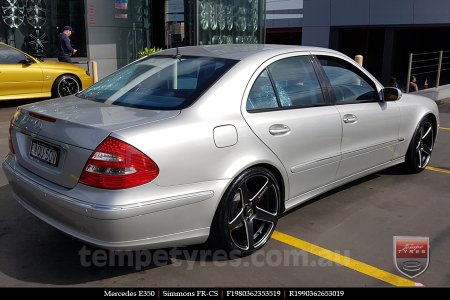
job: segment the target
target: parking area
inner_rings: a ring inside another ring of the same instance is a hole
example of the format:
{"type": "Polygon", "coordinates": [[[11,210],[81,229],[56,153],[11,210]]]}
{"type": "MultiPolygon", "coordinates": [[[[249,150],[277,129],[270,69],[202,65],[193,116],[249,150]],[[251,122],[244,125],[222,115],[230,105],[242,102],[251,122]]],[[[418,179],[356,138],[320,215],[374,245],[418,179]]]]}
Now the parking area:
{"type": "MultiPolygon", "coordinates": [[[[0,286],[76,286],[217,287],[269,287],[340,286],[401,286],[419,283],[428,286],[450,286],[450,104],[449,100],[440,105],[441,127],[429,168],[420,174],[407,175],[395,168],[368,176],[323,195],[295,209],[282,217],[271,240],[263,249],[252,255],[241,259],[223,260],[223,253],[212,252],[203,246],[124,253],[113,253],[87,246],[65,235],[34,217],[13,200],[4,174],[0,170],[0,286]],[[430,260],[428,269],[421,275],[411,280],[398,272],[393,261],[393,236],[419,236],[430,237],[430,260]]],[[[3,160],[8,150],[8,134],[9,120],[19,102],[0,103],[0,156],[3,160]]]]}

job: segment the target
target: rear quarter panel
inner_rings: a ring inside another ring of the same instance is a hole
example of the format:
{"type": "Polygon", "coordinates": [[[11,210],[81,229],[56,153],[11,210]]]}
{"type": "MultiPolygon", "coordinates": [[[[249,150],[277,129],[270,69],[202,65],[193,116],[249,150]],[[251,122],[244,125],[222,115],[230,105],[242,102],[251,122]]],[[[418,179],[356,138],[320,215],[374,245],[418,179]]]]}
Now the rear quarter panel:
{"type": "MultiPolygon", "coordinates": [[[[262,143],[248,126],[242,116],[240,109],[244,92],[249,80],[255,69],[253,65],[249,64],[238,68],[233,68],[228,72],[195,103],[190,107],[182,111],[179,117],[144,126],[117,131],[112,134],[135,146],[156,162],[160,169],[160,174],[153,182],[160,186],[180,185],[213,180],[230,179],[234,178],[244,170],[253,165],[264,163],[268,163],[275,167],[282,175],[286,186],[288,186],[286,171],[276,156],[262,143]],[[235,145],[221,148],[216,146],[213,135],[214,128],[225,125],[233,125],[236,129],[238,141],[235,145]]],[[[263,62],[259,61],[258,65],[263,62]]]]}

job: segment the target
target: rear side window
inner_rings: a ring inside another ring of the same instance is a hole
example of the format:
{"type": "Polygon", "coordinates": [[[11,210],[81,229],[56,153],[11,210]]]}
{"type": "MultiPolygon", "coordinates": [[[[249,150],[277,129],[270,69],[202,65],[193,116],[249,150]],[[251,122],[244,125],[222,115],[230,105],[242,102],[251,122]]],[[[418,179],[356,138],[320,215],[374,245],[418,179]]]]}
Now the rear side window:
{"type": "Polygon", "coordinates": [[[269,77],[267,70],[264,70],[257,79],[251,89],[248,98],[246,105],[247,111],[261,110],[266,109],[277,108],[278,106],[276,95],[269,77]]]}
{"type": "Polygon", "coordinates": [[[375,84],[360,70],[351,64],[341,59],[333,57],[317,56],[329,80],[333,90],[337,104],[347,104],[378,101],[378,93],[375,84]]]}
{"type": "Polygon", "coordinates": [[[259,76],[253,85],[248,96],[246,106],[247,111],[251,112],[260,110],[309,107],[322,105],[326,104],[319,81],[311,62],[309,56],[297,56],[279,60],[268,66],[259,76]]]}
{"type": "Polygon", "coordinates": [[[161,110],[183,109],[189,106],[194,102],[219,78],[238,61],[220,58],[183,56],[178,58],[170,56],[153,56],[142,60],[140,60],[121,69],[78,94],[79,97],[95,101],[109,103],[117,105],[139,108],[161,110]]]}
{"type": "Polygon", "coordinates": [[[281,105],[283,107],[300,107],[321,105],[325,104],[325,100],[323,96],[321,87],[314,69],[308,56],[299,56],[283,59],[275,62],[268,67],[279,96],[281,105]]]}

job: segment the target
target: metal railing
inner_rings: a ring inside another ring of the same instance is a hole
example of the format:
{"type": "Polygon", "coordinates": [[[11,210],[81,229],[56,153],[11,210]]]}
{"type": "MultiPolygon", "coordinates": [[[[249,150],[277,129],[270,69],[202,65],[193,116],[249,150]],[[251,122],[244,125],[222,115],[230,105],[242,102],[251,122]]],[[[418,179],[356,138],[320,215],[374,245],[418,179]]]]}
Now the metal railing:
{"type": "Polygon", "coordinates": [[[429,74],[430,78],[435,74],[436,78],[435,87],[439,87],[441,78],[441,74],[442,72],[450,70],[450,51],[442,51],[423,53],[410,53],[409,58],[408,70],[407,77],[406,92],[409,93],[409,84],[411,76],[420,76],[429,74]]]}

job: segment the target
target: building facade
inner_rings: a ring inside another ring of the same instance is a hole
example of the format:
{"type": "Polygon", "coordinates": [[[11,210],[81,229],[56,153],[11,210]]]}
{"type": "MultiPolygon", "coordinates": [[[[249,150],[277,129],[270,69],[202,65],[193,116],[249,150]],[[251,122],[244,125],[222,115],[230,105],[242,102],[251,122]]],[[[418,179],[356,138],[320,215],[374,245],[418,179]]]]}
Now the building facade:
{"type": "MultiPolygon", "coordinates": [[[[302,44],[307,45],[329,47],[343,52],[352,57],[358,54],[364,55],[364,66],[384,84],[388,84],[390,77],[396,77],[404,87],[408,82],[407,75],[409,53],[423,53],[436,52],[442,50],[450,50],[450,1],[446,0],[310,0],[304,0],[304,14],[302,36],[302,44]]],[[[418,82],[423,85],[426,79],[430,86],[434,85],[436,76],[431,73],[426,73],[422,70],[417,73],[424,73],[418,76],[418,82]]],[[[442,83],[450,83],[448,71],[442,79],[442,83]]]]}
{"type": "Polygon", "coordinates": [[[0,41],[7,43],[35,56],[50,59],[57,57],[56,38],[66,24],[74,27],[74,32],[70,38],[74,48],[78,50],[77,55],[72,58],[74,62],[83,64],[94,59],[98,64],[100,79],[137,58],[137,53],[146,47],[168,48],[185,45],[232,43],[265,43],[265,0],[96,0],[0,0],[1,5],[0,16],[0,41]]]}
{"type": "Polygon", "coordinates": [[[275,44],[281,44],[300,45],[302,40],[303,14],[303,0],[267,0],[266,5],[266,43],[275,44]]]}
{"type": "Polygon", "coordinates": [[[73,36],[73,41],[79,51],[79,55],[83,56],[87,56],[86,39],[85,31],[86,26],[84,1],[31,0],[26,1],[16,0],[2,1],[0,12],[0,41],[14,46],[38,57],[50,57],[55,56],[56,48],[55,46],[57,33],[61,32],[63,26],[70,24],[76,29],[77,34],[73,36]]]}

